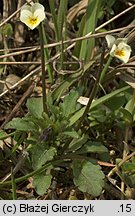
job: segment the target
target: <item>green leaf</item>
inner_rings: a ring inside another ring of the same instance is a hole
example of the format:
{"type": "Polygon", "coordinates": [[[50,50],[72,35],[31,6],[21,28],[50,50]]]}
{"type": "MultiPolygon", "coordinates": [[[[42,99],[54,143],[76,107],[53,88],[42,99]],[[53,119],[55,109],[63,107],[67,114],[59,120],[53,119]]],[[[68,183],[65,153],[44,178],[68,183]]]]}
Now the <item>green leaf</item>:
{"type": "Polygon", "coordinates": [[[105,0],[106,4],[110,7],[112,7],[114,4],[116,0],[105,0]]]}
{"type": "Polygon", "coordinates": [[[62,113],[64,117],[68,117],[77,110],[76,109],[77,100],[79,97],[79,95],[77,91],[72,90],[69,94],[70,95],[65,96],[64,101],[63,99],[63,103],[60,104],[60,107],[62,111],[62,113]]]}
{"type": "Polygon", "coordinates": [[[52,93],[52,97],[54,101],[55,100],[59,101],[60,98],[65,91],[75,82],[82,73],[82,71],[78,72],[80,73],[74,75],[73,77],[73,75],[68,77],[62,82],[60,84],[52,93]]]}
{"type": "Polygon", "coordinates": [[[123,179],[124,179],[124,183],[125,181],[126,183],[129,187],[128,188],[129,188],[132,187],[130,188],[135,188],[135,174],[130,175],[132,174],[129,175],[129,173],[124,173],[124,172],[121,174],[123,179]]]}
{"type": "Polygon", "coordinates": [[[55,8],[55,4],[54,0],[49,0],[49,3],[48,1],[50,8],[51,14],[53,23],[54,23],[56,37],[56,41],[60,41],[59,37],[59,33],[57,21],[57,17],[55,8]]]}
{"type": "Polygon", "coordinates": [[[62,1],[64,0],[60,0],[59,5],[59,7],[57,19],[57,24],[59,37],[58,40],[61,40],[63,36],[62,31],[65,18],[65,17],[67,10],[67,5],[68,1],[66,0],[62,1]]]}
{"type": "Polygon", "coordinates": [[[16,186],[15,177],[14,178],[13,168],[11,168],[11,175],[12,189],[12,196],[13,200],[17,200],[16,186]]]}
{"type": "Polygon", "coordinates": [[[109,162],[110,161],[110,157],[109,150],[108,152],[100,153],[99,156],[99,160],[106,162],[109,162]]]}
{"type": "Polygon", "coordinates": [[[74,161],[73,164],[73,170],[74,180],[73,178],[74,183],[82,192],[86,192],[95,197],[99,196],[101,194],[104,184],[104,180],[103,180],[105,176],[104,175],[102,171],[101,172],[101,167],[98,165],[93,161],[81,160],[83,161],[78,160],[80,161],[74,161]]]}
{"type": "Polygon", "coordinates": [[[59,86],[55,89],[54,90],[51,95],[54,102],[55,100],[59,101],[60,98],[65,91],[67,91],[68,88],[81,77],[84,73],[85,72],[86,72],[88,68],[92,66],[95,61],[95,60],[93,61],[89,61],[89,62],[84,64],[83,66],[83,70],[81,70],[78,72],[69,76],[66,78],[65,79],[63,82],[61,82],[59,86]]]}
{"type": "Polygon", "coordinates": [[[28,109],[30,114],[34,117],[39,119],[42,118],[43,108],[43,104],[42,97],[38,98],[32,98],[28,99],[26,105],[28,109]]]}
{"type": "MultiPolygon", "coordinates": [[[[106,102],[107,101],[111,100],[112,98],[118,94],[119,94],[124,91],[128,90],[130,87],[131,86],[126,86],[124,87],[123,87],[112,92],[98,99],[97,99],[94,101],[93,102],[91,105],[90,110],[91,110],[96,107],[106,102]]],[[[81,116],[82,116],[85,109],[85,107],[82,108],[73,115],[69,120],[70,121],[69,126],[71,126],[77,121],[78,121],[81,116]]]]}
{"type": "Polygon", "coordinates": [[[9,23],[7,23],[3,25],[0,29],[0,33],[4,36],[12,36],[13,34],[13,29],[11,24],[9,23]]]}
{"type": "Polygon", "coordinates": [[[73,138],[77,138],[78,140],[79,136],[79,135],[76,131],[72,130],[73,131],[66,131],[61,134],[63,134],[73,138]]]}
{"type": "Polygon", "coordinates": [[[14,119],[5,125],[5,129],[15,129],[19,131],[27,131],[25,132],[32,131],[37,131],[38,128],[37,127],[31,120],[30,122],[28,118],[21,118],[23,119],[19,118],[14,118],[14,119]]]}
{"type": "MultiPolygon", "coordinates": [[[[95,30],[99,12],[100,4],[101,1],[97,0],[88,0],[88,2],[86,12],[81,21],[79,31],[77,36],[84,36],[89,33],[92,32],[94,33],[95,30]]],[[[95,45],[95,38],[90,38],[89,40],[85,40],[80,42],[80,41],[76,43],[74,51],[74,54],[81,59],[85,59],[89,60],[91,57],[92,51],[95,45]]]]}
{"type": "Polygon", "coordinates": [[[79,111],[78,111],[69,119],[70,123],[69,124],[69,128],[71,126],[79,120],[83,114],[84,111],[86,107],[81,108],[79,111]]]}
{"type": "Polygon", "coordinates": [[[6,132],[2,130],[0,130],[0,140],[4,139],[2,138],[6,139],[8,136],[6,132]]]}
{"type": "Polygon", "coordinates": [[[120,94],[115,96],[110,100],[105,103],[108,108],[109,106],[109,110],[110,108],[113,112],[114,111],[118,109],[124,105],[126,101],[125,96],[125,94],[123,93],[120,94]]]}
{"type": "Polygon", "coordinates": [[[76,152],[81,154],[86,153],[91,153],[89,152],[94,153],[103,153],[108,152],[108,149],[103,145],[99,142],[94,142],[90,141],[86,143],[81,149],[76,152]]]}
{"type": "Polygon", "coordinates": [[[6,132],[2,130],[0,130],[0,138],[4,136],[6,136],[6,132]]]}
{"type": "Polygon", "coordinates": [[[81,148],[83,144],[87,142],[88,138],[88,135],[87,134],[83,134],[79,139],[73,139],[69,145],[67,152],[71,151],[71,152],[76,150],[80,148],[80,146],[81,148]]]}
{"type": "MultiPolygon", "coordinates": [[[[90,32],[94,32],[95,30],[98,17],[97,15],[98,15],[100,5],[100,1],[98,0],[88,0],[88,4],[85,17],[84,27],[83,32],[83,36],[89,33],[90,32]]],[[[92,51],[95,45],[95,39],[93,38],[88,39],[90,40],[83,40],[81,45],[80,54],[80,59],[85,59],[89,60],[91,57],[92,51]]]]}
{"type": "Polygon", "coordinates": [[[123,115],[123,119],[127,125],[129,125],[133,123],[133,115],[127,110],[121,107],[120,110],[120,111],[123,115]]]}
{"type": "Polygon", "coordinates": [[[100,98],[99,98],[94,101],[93,102],[90,108],[91,109],[95,108],[96,107],[101,104],[105,103],[105,102],[110,100],[115,96],[121,93],[122,92],[123,92],[129,89],[131,87],[129,86],[125,86],[112,92],[100,98]]]}
{"type": "Polygon", "coordinates": [[[125,109],[132,114],[134,113],[135,107],[135,96],[134,93],[130,100],[128,100],[127,105],[126,103],[125,109]]]}
{"type": "Polygon", "coordinates": [[[50,147],[50,149],[45,149],[45,146],[41,145],[36,145],[31,149],[32,153],[32,161],[33,169],[36,169],[34,170],[41,168],[42,166],[43,165],[48,161],[52,160],[56,153],[56,149],[54,147],[50,147]]]}
{"type": "Polygon", "coordinates": [[[130,171],[128,172],[133,171],[135,170],[135,163],[127,162],[125,162],[122,166],[122,170],[126,171],[130,171]]]}
{"type": "Polygon", "coordinates": [[[103,109],[101,108],[103,107],[98,107],[98,109],[96,110],[91,111],[88,118],[91,122],[96,121],[95,124],[97,122],[98,124],[98,122],[102,123],[106,121],[107,117],[107,111],[103,109]]]}
{"type": "Polygon", "coordinates": [[[45,194],[51,183],[52,176],[51,174],[47,175],[41,174],[36,174],[33,178],[33,183],[32,183],[37,193],[37,194],[41,195],[45,194]]]}

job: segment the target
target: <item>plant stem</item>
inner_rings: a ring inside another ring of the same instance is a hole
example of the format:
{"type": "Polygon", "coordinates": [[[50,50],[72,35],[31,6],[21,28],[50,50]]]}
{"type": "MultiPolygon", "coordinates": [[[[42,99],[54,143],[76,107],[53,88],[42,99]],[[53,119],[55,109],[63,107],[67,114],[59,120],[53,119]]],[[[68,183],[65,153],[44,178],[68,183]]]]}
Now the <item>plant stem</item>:
{"type": "Polygon", "coordinates": [[[63,39],[61,35],[61,49],[60,62],[60,70],[64,69],[63,66],[64,66],[63,61],[64,63],[64,54],[63,49],[64,51],[63,39]]]}
{"type": "MultiPolygon", "coordinates": [[[[124,145],[123,154],[123,160],[126,156],[127,158],[128,150],[128,138],[129,130],[129,126],[126,126],[125,135],[124,145]]],[[[124,195],[123,195],[125,188],[125,186],[124,181],[121,181],[121,190],[122,192],[121,197],[122,201],[124,199],[124,195]]]]}
{"type": "Polygon", "coordinates": [[[67,28],[64,28],[64,24],[66,23],[65,17],[66,19],[67,5],[68,1],[66,0],[62,1],[64,0],[60,0],[59,8],[58,13],[57,23],[58,29],[59,40],[61,40],[60,53],[61,51],[60,60],[60,66],[59,70],[65,69],[63,68],[64,64],[64,51],[63,53],[64,48],[63,39],[64,41],[66,34],[66,30],[63,30],[65,31],[62,30],[67,28]]]}
{"type": "Polygon", "coordinates": [[[16,132],[17,131],[12,132],[8,134],[7,135],[5,131],[4,136],[3,133],[0,137],[0,140],[4,140],[8,138],[9,137],[13,136],[16,132]]]}
{"type": "Polygon", "coordinates": [[[42,86],[43,102],[43,110],[45,113],[49,113],[48,112],[46,101],[47,101],[46,98],[46,78],[45,63],[44,48],[43,32],[42,31],[42,23],[40,23],[39,28],[40,43],[41,51],[41,61],[42,77],[42,86]]]}
{"type": "MultiPolygon", "coordinates": [[[[126,158],[129,152],[128,143],[129,135],[130,125],[126,125],[125,134],[124,144],[123,155],[123,159],[126,158]]],[[[129,112],[133,115],[132,116],[134,115],[135,103],[135,90],[133,90],[133,93],[131,101],[128,107],[127,107],[129,112]]],[[[122,181],[121,184],[121,190],[124,194],[125,186],[124,181],[122,181]]],[[[123,194],[121,195],[121,199],[124,199],[123,194]]]]}
{"type": "MultiPolygon", "coordinates": [[[[15,183],[18,183],[24,181],[33,176],[40,173],[48,168],[48,167],[57,165],[63,162],[63,160],[56,160],[49,162],[41,167],[41,168],[38,169],[33,171],[30,173],[22,177],[17,178],[15,179],[15,183]]],[[[0,182],[0,187],[8,185],[11,185],[12,184],[12,180],[11,180],[4,182],[0,182]]]]}
{"type": "Polygon", "coordinates": [[[17,200],[16,188],[16,184],[13,171],[13,169],[11,166],[11,175],[12,189],[12,196],[13,200],[17,200]]]}
{"type": "Polygon", "coordinates": [[[105,66],[102,71],[101,74],[99,81],[99,83],[102,83],[102,81],[104,78],[107,70],[112,60],[112,56],[110,55],[108,59],[106,64],[105,65],[105,66]]]}
{"type": "MultiPolygon", "coordinates": [[[[49,80],[52,85],[54,81],[53,78],[53,70],[51,65],[49,64],[47,64],[47,67],[49,79],[49,80]]],[[[45,59],[48,63],[49,59],[49,53],[48,48],[44,48],[45,55],[45,59]]],[[[45,31],[42,24],[42,32],[43,36],[44,44],[47,44],[47,39],[45,33],[45,31]]]]}
{"type": "Polygon", "coordinates": [[[97,92],[98,86],[99,88],[100,73],[102,69],[104,57],[104,49],[101,55],[101,60],[99,68],[95,82],[90,95],[89,100],[87,104],[83,114],[80,119],[79,123],[76,128],[76,130],[80,130],[79,129],[86,116],[89,111],[91,104],[97,92]]]}

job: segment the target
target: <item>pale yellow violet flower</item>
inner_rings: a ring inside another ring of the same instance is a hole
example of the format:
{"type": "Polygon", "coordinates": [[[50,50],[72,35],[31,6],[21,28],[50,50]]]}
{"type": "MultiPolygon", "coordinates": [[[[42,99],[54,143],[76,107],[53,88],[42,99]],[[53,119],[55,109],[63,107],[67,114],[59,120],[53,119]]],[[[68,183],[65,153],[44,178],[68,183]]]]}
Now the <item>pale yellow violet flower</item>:
{"type": "Polygon", "coordinates": [[[21,8],[20,17],[21,22],[25,23],[28,27],[32,30],[37,27],[40,23],[41,22],[45,19],[45,15],[44,6],[38,3],[34,3],[34,4],[30,6],[31,5],[25,5],[21,8]]]}
{"type": "Polygon", "coordinates": [[[113,57],[115,57],[119,59],[125,63],[127,63],[130,57],[131,53],[131,48],[128,44],[127,46],[127,38],[122,38],[114,39],[116,38],[110,35],[106,35],[106,37],[105,37],[109,48],[111,49],[110,51],[110,55],[113,57]]]}

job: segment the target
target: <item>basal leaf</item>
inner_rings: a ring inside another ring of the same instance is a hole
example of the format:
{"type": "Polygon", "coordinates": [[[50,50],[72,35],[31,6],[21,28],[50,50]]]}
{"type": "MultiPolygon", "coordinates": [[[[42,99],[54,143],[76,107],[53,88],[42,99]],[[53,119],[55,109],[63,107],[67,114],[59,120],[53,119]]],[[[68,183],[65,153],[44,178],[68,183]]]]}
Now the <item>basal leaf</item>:
{"type": "Polygon", "coordinates": [[[133,93],[133,97],[132,95],[131,100],[130,98],[125,106],[125,108],[129,113],[130,111],[131,115],[133,115],[135,110],[135,97],[133,93]]]}
{"type": "Polygon", "coordinates": [[[78,140],[79,136],[79,135],[76,131],[72,130],[73,131],[66,131],[61,134],[63,134],[73,138],[77,138],[78,140]]]}
{"type": "Polygon", "coordinates": [[[131,171],[135,170],[135,163],[127,162],[125,162],[122,166],[122,170],[130,172],[131,171]]]}
{"type": "Polygon", "coordinates": [[[121,93],[115,96],[110,100],[105,103],[108,108],[109,106],[109,110],[110,108],[113,112],[114,111],[118,109],[125,104],[126,100],[125,98],[125,94],[123,93],[121,93]]]}
{"type": "Polygon", "coordinates": [[[82,75],[82,71],[78,72],[80,73],[74,74],[74,77],[73,75],[68,77],[62,82],[60,84],[52,93],[52,97],[54,101],[55,100],[59,101],[60,98],[65,91],[76,81],[78,80],[76,79],[80,78],[78,77],[82,75]]]}
{"type": "Polygon", "coordinates": [[[6,138],[7,135],[5,131],[1,130],[0,131],[0,140],[4,138],[6,138]]]}
{"type": "Polygon", "coordinates": [[[84,111],[86,107],[83,107],[72,116],[71,117],[69,120],[70,121],[69,126],[71,126],[79,120],[83,114],[84,111]]]}
{"type": "Polygon", "coordinates": [[[74,180],[73,178],[74,183],[82,192],[86,192],[95,197],[99,196],[101,194],[104,184],[104,177],[105,177],[102,171],[101,172],[101,167],[93,161],[81,160],[82,161],[78,160],[80,161],[74,161],[73,164],[73,170],[74,180]]]}
{"type": "Polygon", "coordinates": [[[51,183],[52,176],[51,174],[47,175],[41,174],[36,174],[33,178],[33,183],[32,183],[35,188],[35,189],[37,193],[37,194],[41,195],[45,194],[51,183]]]}
{"type": "Polygon", "coordinates": [[[15,129],[19,131],[28,131],[26,132],[31,131],[37,131],[37,127],[31,120],[30,122],[28,118],[21,118],[23,119],[19,118],[14,118],[13,120],[6,124],[5,129],[15,129]]]}
{"type": "Polygon", "coordinates": [[[69,94],[70,95],[67,95],[64,99],[62,104],[61,102],[61,107],[62,113],[64,117],[68,117],[73,113],[76,111],[76,106],[77,100],[79,97],[79,95],[77,91],[72,90],[69,94]]]}
{"type": "Polygon", "coordinates": [[[52,160],[56,153],[56,149],[54,147],[50,147],[50,149],[45,149],[45,146],[41,145],[36,145],[31,149],[32,153],[32,161],[33,169],[39,169],[44,164],[48,161],[52,160]]]}
{"type": "Polygon", "coordinates": [[[28,99],[26,105],[28,108],[29,112],[33,117],[41,119],[39,118],[42,118],[43,108],[43,104],[42,97],[38,98],[33,98],[35,97],[28,99]]]}
{"type": "Polygon", "coordinates": [[[95,60],[91,61],[87,62],[89,63],[84,63],[83,68],[83,70],[81,70],[78,72],[74,74],[70,75],[61,82],[59,86],[55,89],[54,90],[51,95],[53,101],[59,101],[60,98],[65,91],[67,91],[68,88],[81,77],[84,73],[85,72],[92,66],[95,61],[95,60]]]}
{"type": "MultiPolygon", "coordinates": [[[[131,86],[127,86],[123,87],[112,92],[100,98],[99,98],[92,102],[90,109],[91,110],[96,107],[106,102],[107,101],[108,101],[114,97],[115,96],[121,93],[122,92],[123,92],[129,89],[130,87],[131,86]]],[[[85,109],[85,107],[83,107],[73,115],[69,120],[70,121],[69,126],[71,126],[77,121],[78,121],[81,116],[82,116],[85,109]]]]}
{"type": "Polygon", "coordinates": [[[121,107],[120,109],[120,113],[121,112],[123,116],[122,115],[123,119],[127,125],[129,125],[133,123],[133,116],[128,110],[121,107]]]}
{"type": "Polygon", "coordinates": [[[105,103],[105,102],[110,100],[111,99],[115,96],[121,93],[122,92],[123,92],[129,89],[131,87],[129,86],[125,86],[112,92],[102,97],[97,99],[98,100],[93,101],[92,105],[91,105],[90,109],[94,108],[101,104],[105,103]]]}
{"type": "Polygon", "coordinates": [[[13,34],[13,29],[11,24],[9,23],[4,24],[1,28],[0,26],[0,33],[4,36],[12,36],[13,34]]]}
{"type": "Polygon", "coordinates": [[[79,139],[73,139],[69,145],[69,146],[67,151],[71,151],[71,152],[76,150],[82,147],[82,145],[86,143],[88,139],[88,135],[87,134],[83,134],[79,139]]]}
{"type": "Polygon", "coordinates": [[[77,151],[77,153],[81,153],[81,154],[90,152],[93,153],[103,153],[108,152],[108,150],[104,145],[99,142],[96,142],[90,141],[86,143],[81,149],[77,151]]]}

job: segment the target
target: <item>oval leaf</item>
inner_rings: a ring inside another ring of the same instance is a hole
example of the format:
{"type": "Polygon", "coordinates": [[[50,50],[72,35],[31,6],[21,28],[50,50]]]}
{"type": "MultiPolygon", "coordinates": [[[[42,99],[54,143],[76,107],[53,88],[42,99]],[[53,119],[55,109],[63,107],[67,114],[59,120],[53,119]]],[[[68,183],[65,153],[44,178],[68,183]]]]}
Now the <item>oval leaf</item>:
{"type": "Polygon", "coordinates": [[[81,149],[76,152],[78,153],[82,153],[80,154],[86,153],[90,153],[88,152],[95,153],[103,153],[108,152],[108,149],[103,145],[99,142],[94,142],[90,141],[86,143],[81,149]]]}
{"type": "Polygon", "coordinates": [[[101,167],[98,165],[93,161],[81,160],[83,161],[78,160],[80,161],[74,161],[73,163],[73,167],[74,183],[81,191],[86,192],[95,197],[99,196],[101,194],[103,186],[104,186],[104,180],[103,180],[105,176],[104,175],[102,171],[101,172],[101,167]]]}
{"type": "Polygon", "coordinates": [[[37,126],[31,121],[27,118],[21,118],[23,119],[19,118],[14,118],[13,120],[6,124],[5,129],[17,129],[19,131],[37,131],[37,126]]]}
{"type": "Polygon", "coordinates": [[[52,160],[56,153],[56,149],[54,147],[50,147],[49,151],[48,149],[45,149],[45,147],[41,145],[39,146],[35,145],[37,146],[35,146],[31,149],[32,153],[32,164],[34,169],[38,169],[42,167],[42,165],[46,163],[48,161],[52,160]]]}
{"type": "Polygon", "coordinates": [[[40,174],[36,174],[33,178],[33,185],[37,193],[37,194],[42,195],[45,193],[46,193],[46,192],[49,187],[51,183],[52,176],[51,174],[47,175],[40,174]]]}
{"type": "Polygon", "coordinates": [[[42,118],[43,108],[43,104],[42,97],[38,97],[40,98],[32,98],[28,99],[26,105],[28,109],[30,114],[34,117],[38,118],[42,118]]]}

